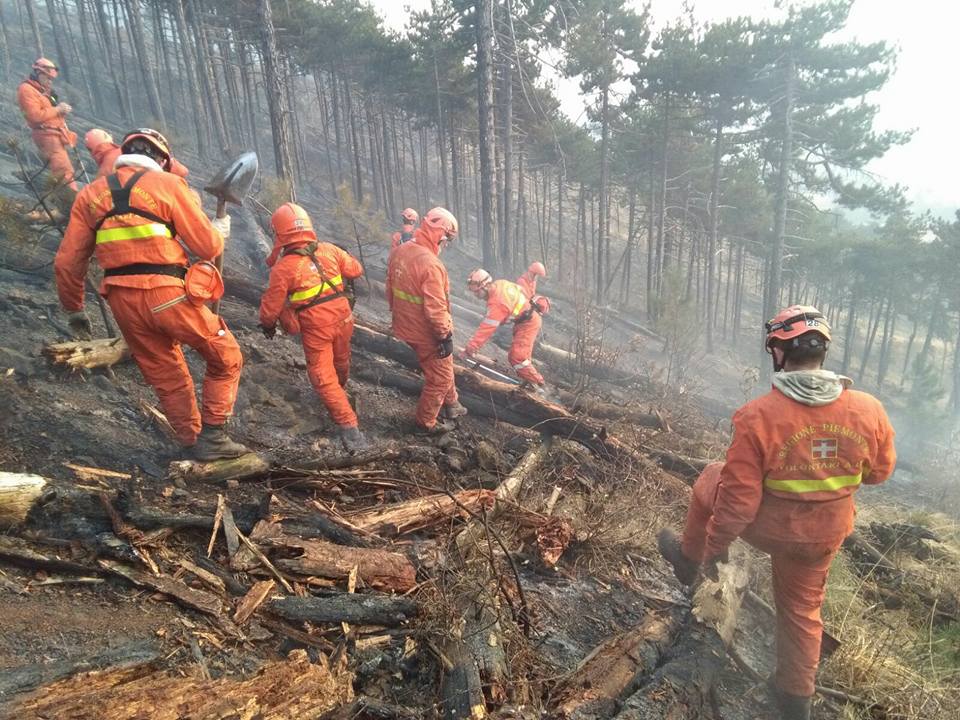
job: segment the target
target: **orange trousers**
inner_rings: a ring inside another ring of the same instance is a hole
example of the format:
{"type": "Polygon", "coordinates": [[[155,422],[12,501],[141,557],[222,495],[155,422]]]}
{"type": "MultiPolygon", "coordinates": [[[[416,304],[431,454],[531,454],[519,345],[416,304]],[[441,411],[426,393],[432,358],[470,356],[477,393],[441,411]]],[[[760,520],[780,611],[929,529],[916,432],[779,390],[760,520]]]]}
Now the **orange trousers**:
{"type": "Polygon", "coordinates": [[[453,355],[443,358],[437,357],[437,343],[413,343],[408,341],[408,345],[414,350],[424,375],[424,386],[418,402],[415,419],[418,424],[429,429],[436,424],[439,411],[444,406],[458,402],[458,395],[455,385],[453,355]]]}
{"type": "Polygon", "coordinates": [[[184,295],[183,286],[164,286],[148,289],[107,286],[107,299],[119,327],[144,377],[157,393],[162,408],[181,443],[186,446],[194,445],[202,423],[216,426],[223,425],[233,410],[243,362],[238,343],[221,318],[205,306],[198,306],[186,300],[163,308],[164,304],[184,295]],[[189,345],[205,359],[206,367],[202,395],[202,412],[198,411],[193,380],[182,353],[181,344],[189,345]]]}
{"type": "Polygon", "coordinates": [[[327,408],[333,420],[337,425],[345,427],[356,427],[358,423],[356,415],[343,388],[349,376],[351,356],[351,342],[354,326],[352,315],[335,323],[318,326],[312,324],[310,317],[305,315],[309,310],[300,316],[301,335],[307,366],[307,373],[313,387],[327,408]]]}
{"type": "MultiPolygon", "coordinates": [[[[777,665],[775,677],[777,686],[789,694],[806,697],[814,694],[816,673],[819,663],[823,627],[821,611],[829,568],[839,548],[839,543],[795,542],[777,540],[752,532],[749,525],[742,537],[745,541],[771,556],[773,588],[777,614],[776,625],[777,665]]],[[[706,541],[706,530],[716,499],[723,462],[708,465],[695,483],[682,540],[682,551],[689,559],[702,560],[706,541]]]]}
{"type": "Polygon", "coordinates": [[[79,189],[75,180],[74,169],[69,154],[68,148],[60,134],[46,131],[33,131],[32,137],[38,149],[40,157],[47,163],[50,173],[58,180],[62,181],[74,190],[79,189]]]}
{"type": "Polygon", "coordinates": [[[508,361],[521,379],[537,385],[544,385],[544,379],[532,362],[533,348],[542,326],[542,316],[534,310],[529,320],[514,324],[512,344],[508,352],[508,361]]]}

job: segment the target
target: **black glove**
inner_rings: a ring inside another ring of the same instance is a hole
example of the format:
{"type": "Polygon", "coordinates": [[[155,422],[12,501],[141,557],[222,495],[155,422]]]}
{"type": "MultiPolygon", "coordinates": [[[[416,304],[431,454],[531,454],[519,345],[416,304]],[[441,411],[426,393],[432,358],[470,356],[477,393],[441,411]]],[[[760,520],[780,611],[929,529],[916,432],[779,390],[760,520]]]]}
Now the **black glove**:
{"type": "Polygon", "coordinates": [[[261,326],[261,329],[264,335],[267,339],[273,339],[275,336],[277,331],[276,329],[276,325],[271,326],[261,326]]]}
{"type": "Polygon", "coordinates": [[[446,358],[453,354],[453,335],[450,333],[439,341],[438,346],[438,351],[437,356],[440,358],[446,358]]]}
{"type": "Polygon", "coordinates": [[[79,340],[88,340],[92,339],[92,328],[90,320],[84,310],[68,313],[68,325],[75,338],[79,340]]]}

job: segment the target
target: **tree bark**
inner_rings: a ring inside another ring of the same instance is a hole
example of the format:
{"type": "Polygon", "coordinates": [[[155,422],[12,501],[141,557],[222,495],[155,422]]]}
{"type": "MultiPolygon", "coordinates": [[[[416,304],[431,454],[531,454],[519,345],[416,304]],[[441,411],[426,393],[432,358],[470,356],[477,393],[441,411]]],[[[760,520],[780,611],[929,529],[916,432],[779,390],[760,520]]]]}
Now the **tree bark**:
{"type": "Polygon", "coordinates": [[[483,266],[494,272],[498,267],[494,230],[495,212],[494,206],[496,192],[495,181],[494,151],[495,139],[493,60],[493,10],[494,4],[492,0],[476,0],[475,5],[477,21],[477,58],[480,170],[481,198],[480,231],[483,266]]]}
{"type": "Polygon", "coordinates": [[[343,622],[358,625],[374,625],[386,627],[396,627],[404,624],[416,615],[419,609],[418,604],[410,598],[358,593],[339,593],[335,595],[316,597],[287,597],[270,601],[266,606],[269,611],[288,620],[300,622],[309,622],[317,624],[333,624],[343,622]]]}
{"type": "Polygon", "coordinates": [[[257,0],[265,78],[273,139],[276,171],[279,178],[289,183],[291,190],[291,199],[295,199],[293,169],[290,147],[289,117],[280,69],[275,30],[273,23],[271,0],[257,0]]]}
{"type": "Polygon", "coordinates": [[[404,555],[379,549],[347,547],[337,545],[320,540],[308,540],[286,535],[260,540],[272,548],[282,548],[286,550],[301,550],[302,554],[298,557],[277,560],[277,565],[297,574],[345,580],[356,567],[358,580],[361,585],[378,589],[405,592],[416,585],[416,570],[404,555]]]}

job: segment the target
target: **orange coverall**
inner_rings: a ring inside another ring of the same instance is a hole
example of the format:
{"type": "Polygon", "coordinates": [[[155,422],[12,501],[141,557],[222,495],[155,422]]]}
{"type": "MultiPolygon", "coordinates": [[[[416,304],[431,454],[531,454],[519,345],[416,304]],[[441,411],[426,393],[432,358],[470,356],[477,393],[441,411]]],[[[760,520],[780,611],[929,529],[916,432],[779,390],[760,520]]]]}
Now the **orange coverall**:
{"type": "MultiPolygon", "coordinates": [[[[94,147],[88,148],[92,157],[98,166],[97,178],[105,176],[113,173],[116,160],[122,153],[120,146],[112,142],[105,142],[94,147]]],[[[190,171],[181,163],[171,156],[169,172],[180,177],[186,178],[190,171]]]]}
{"type": "MultiPolygon", "coordinates": [[[[184,283],[175,268],[186,268],[189,258],[178,240],[200,259],[212,260],[223,252],[223,240],[202,211],[199,201],[181,177],[151,169],[140,177],[129,196],[130,210],[148,213],[149,217],[130,213],[107,218],[98,230],[97,225],[114,206],[107,178],[100,178],[82,189],[74,202],[65,236],[55,258],[54,266],[60,302],[67,311],[82,311],[84,284],[90,258],[94,253],[105,274],[100,291],[108,300],[121,332],[146,380],[154,387],[166,415],[182,445],[194,445],[202,423],[223,426],[233,409],[243,363],[239,346],[222,319],[205,307],[185,299],[184,283]],[[202,412],[198,412],[194,384],[180,347],[183,343],[195,349],[207,363],[202,396],[202,412]]],[[[129,183],[140,168],[122,167],[115,173],[121,185],[129,183]]]]}
{"type": "Polygon", "coordinates": [[[532,273],[528,270],[518,277],[515,284],[519,285],[528,299],[532,299],[537,291],[537,284],[538,276],[532,273]]]}
{"type": "Polygon", "coordinates": [[[771,556],[775,602],[777,609],[777,687],[791,695],[813,696],[823,627],[821,609],[829,567],[844,538],[852,532],[855,512],[853,494],[861,483],[880,484],[893,472],[896,460],[893,429],[880,402],[867,393],[847,389],[832,403],[818,407],[803,405],[774,390],[740,408],[733,417],[734,435],[725,463],[710,464],[695,483],[682,541],[683,554],[691,560],[706,561],[722,553],[738,535],[771,556]]]}
{"type": "Polygon", "coordinates": [[[453,324],[449,302],[449,280],[446,268],[439,258],[439,246],[442,230],[421,226],[415,231],[413,240],[400,245],[390,253],[386,281],[387,300],[392,312],[392,328],[396,337],[408,343],[415,352],[424,374],[425,381],[416,412],[416,422],[426,428],[433,428],[442,406],[458,403],[458,395],[455,386],[453,356],[438,358],[438,344],[453,332],[453,324]]]}
{"type": "Polygon", "coordinates": [[[391,240],[391,250],[413,239],[414,236],[415,226],[411,224],[404,223],[400,231],[393,233],[391,240]]]}
{"type": "Polygon", "coordinates": [[[474,354],[489,340],[499,326],[505,322],[513,322],[513,339],[508,354],[508,361],[520,378],[536,385],[544,385],[544,379],[532,362],[533,347],[542,326],[542,317],[531,305],[520,285],[506,280],[497,280],[489,285],[487,299],[487,312],[486,316],[465,348],[467,354],[474,354]]]}
{"type": "Polygon", "coordinates": [[[38,82],[29,79],[22,82],[18,88],[18,104],[25,119],[32,132],[32,138],[36,145],[42,159],[48,163],[49,170],[56,179],[61,180],[74,190],[78,187],[75,181],[74,169],[66,147],[75,147],[77,138],[76,134],[68,130],[64,116],[59,113],[48,91],[38,82]]]}
{"type": "Polygon", "coordinates": [[[319,242],[313,255],[320,264],[322,279],[312,257],[294,252],[306,248],[314,240],[300,237],[306,233],[301,232],[291,236],[277,238],[272,259],[280,248],[279,260],[272,267],[268,287],[262,298],[260,308],[260,325],[273,328],[279,319],[287,332],[299,329],[306,359],[308,376],[314,389],[324,403],[335,423],[342,427],[357,427],[357,418],[343,388],[348,379],[351,359],[351,341],[354,324],[348,298],[342,294],[345,279],[350,280],[360,277],[364,271],[361,264],[345,251],[330,243],[319,242]]]}

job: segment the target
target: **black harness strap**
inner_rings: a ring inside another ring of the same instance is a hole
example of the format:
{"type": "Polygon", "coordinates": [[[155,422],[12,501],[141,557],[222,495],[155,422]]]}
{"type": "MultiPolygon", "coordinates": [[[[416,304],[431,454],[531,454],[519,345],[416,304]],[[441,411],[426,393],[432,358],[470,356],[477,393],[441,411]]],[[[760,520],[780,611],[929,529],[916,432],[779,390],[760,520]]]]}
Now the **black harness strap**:
{"type": "Polygon", "coordinates": [[[141,177],[149,171],[146,169],[141,169],[134,173],[126,183],[122,185],[116,173],[107,176],[107,182],[110,189],[113,206],[111,210],[100,219],[94,227],[94,232],[98,231],[106,220],[119,215],[132,214],[166,226],[174,237],[176,236],[175,228],[171,222],[154,214],[147,210],[131,207],[130,202],[130,197],[132,190],[141,177]]]}
{"type": "MultiPolygon", "coordinates": [[[[321,279],[321,284],[333,288],[333,285],[328,282],[323,272],[322,266],[315,254],[317,247],[317,243],[311,243],[306,246],[301,248],[286,248],[281,252],[281,256],[292,255],[297,255],[310,258],[313,262],[321,279]]],[[[348,297],[346,293],[341,289],[334,288],[334,293],[327,295],[319,295],[304,305],[298,306],[294,309],[298,313],[320,304],[331,301],[340,297],[348,297]]]]}

